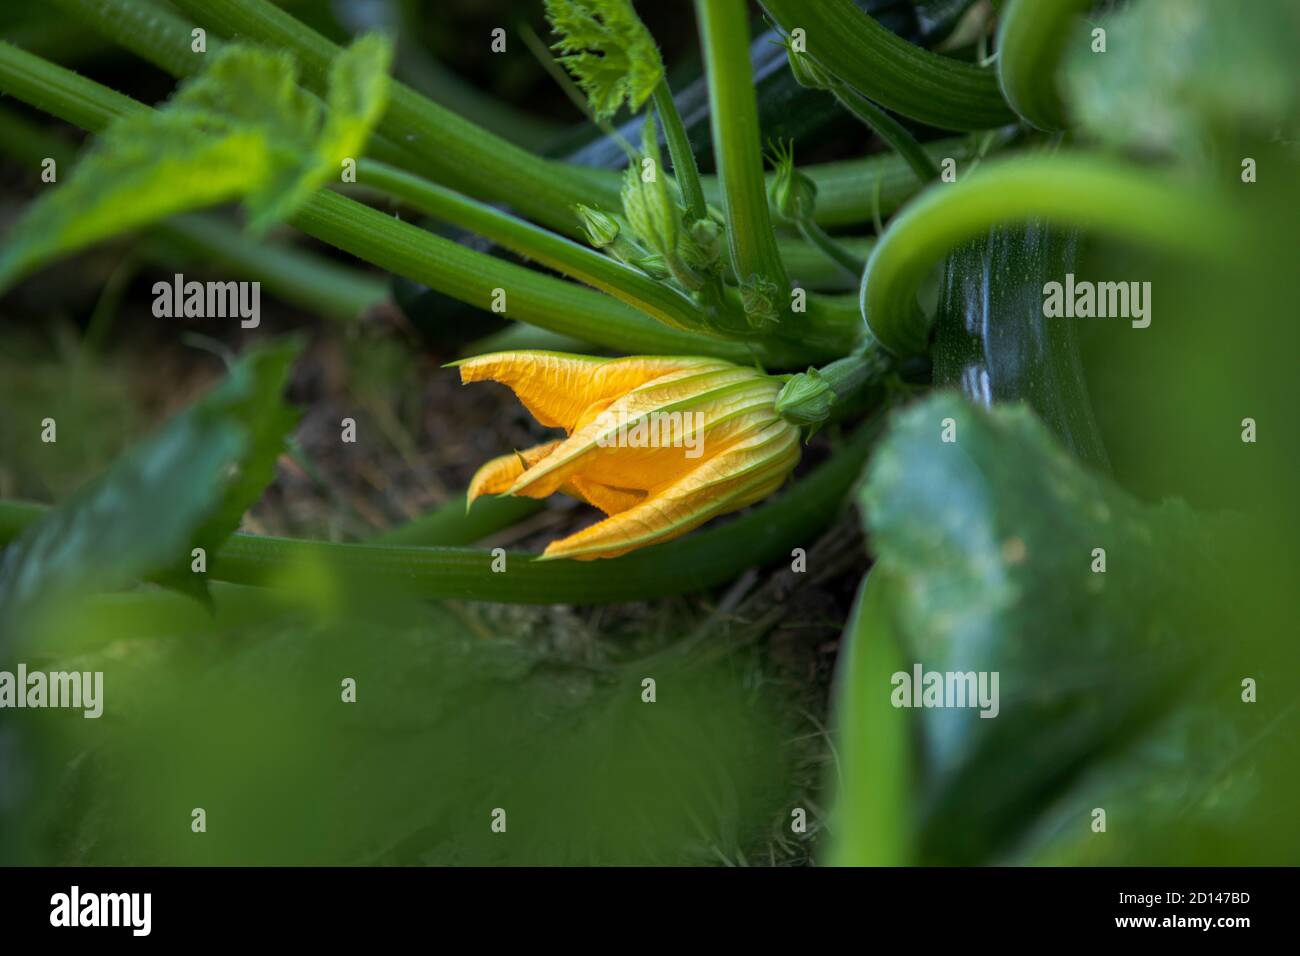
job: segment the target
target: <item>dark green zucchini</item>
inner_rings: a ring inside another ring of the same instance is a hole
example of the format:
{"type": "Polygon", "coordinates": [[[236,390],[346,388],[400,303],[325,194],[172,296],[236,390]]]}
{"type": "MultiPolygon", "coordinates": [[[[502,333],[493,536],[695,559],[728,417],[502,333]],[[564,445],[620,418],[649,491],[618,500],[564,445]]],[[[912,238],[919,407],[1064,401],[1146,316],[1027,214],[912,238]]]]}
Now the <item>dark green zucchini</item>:
{"type": "Polygon", "coordinates": [[[1019,401],[1027,402],[1083,463],[1102,473],[1109,472],[1108,457],[1098,429],[1088,392],[1079,352],[1076,320],[1043,316],[1044,283],[1063,280],[1065,273],[1077,270],[1078,235],[1034,224],[999,227],[958,249],[946,259],[940,292],[933,359],[935,385],[956,387],[980,405],[1019,401]]]}

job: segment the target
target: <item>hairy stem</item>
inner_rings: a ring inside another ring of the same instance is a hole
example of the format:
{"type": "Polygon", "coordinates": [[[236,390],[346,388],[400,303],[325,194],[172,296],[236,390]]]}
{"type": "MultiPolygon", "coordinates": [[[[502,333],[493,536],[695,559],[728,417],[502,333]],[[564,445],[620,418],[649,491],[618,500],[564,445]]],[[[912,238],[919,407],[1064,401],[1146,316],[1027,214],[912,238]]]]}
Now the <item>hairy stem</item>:
{"type": "Polygon", "coordinates": [[[769,208],[763,166],[756,102],[749,56],[749,23],[744,0],[696,0],[696,12],[708,75],[713,146],[727,224],[727,235],[733,266],[742,283],[754,275],[774,284],[783,297],[790,285],[777,249],[769,208]]]}
{"type": "Polygon", "coordinates": [[[996,75],[990,70],[932,53],[907,41],[886,29],[848,0],[761,0],[763,7],[786,34],[801,28],[806,39],[807,54],[826,70],[874,102],[910,118],[942,129],[976,130],[1005,125],[1016,118],[1002,97],[996,75]]]}
{"type": "MultiPolygon", "coordinates": [[[[564,164],[542,159],[427,99],[405,85],[393,83],[389,107],[378,130],[419,158],[422,174],[480,198],[509,203],[529,217],[568,234],[578,233],[571,207],[579,201],[617,208],[618,191],[593,192],[593,182],[564,164]]],[[[324,90],[329,64],[340,48],[267,0],[173,0],[175,5],[200,23],[223,34],[292,51],[301,64],[305,85],[319,93],[324,90]]],[[[129,5],[133,0],[101,0],[129,5]]]]}
{"type": "Polygon", "coordinates": [[[674,175],[683,195],[689,217],[696,220],[704,219],[707,215],[707,206],[696,161],[690,146],[686,130],[666,80],[661,80],[654,92],[654,102],[657,114],[664,133],[672,163],[674,175]]]}
{"type": "Polygon", "coordinates": [[[635,269],[555,233],[387,164],[364,160],[358,166],[358,184],[399,199],[428,215],[474,232],[518,254],[530,258],[607,293],[670,326],[688,331],[705,329],[705,318],[694,304],[679,293],[635,269]]]}

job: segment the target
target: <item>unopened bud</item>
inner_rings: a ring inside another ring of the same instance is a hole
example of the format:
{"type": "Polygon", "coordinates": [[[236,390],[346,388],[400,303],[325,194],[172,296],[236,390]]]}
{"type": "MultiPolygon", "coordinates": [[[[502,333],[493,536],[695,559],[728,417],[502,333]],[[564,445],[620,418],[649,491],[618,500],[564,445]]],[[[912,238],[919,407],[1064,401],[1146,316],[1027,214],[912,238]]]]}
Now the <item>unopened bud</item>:
{"type": "Polygon", "coordinates": [[[596,248],[604,248],[612,244],[619,237],[620,227],[618,220],[613,216],[600,210],[580,204],[576,204],[575,208],[590,245],[596,248]]]}
{"type": "Polygon", "coordinates": [[[836,399],[835,393],[830,384],[816,368],[809,368],[807,372],[793,376],[782,388],[775,401],[775,409],[785,420],[800,426],[816,426],[825,422],[836,399]]]}

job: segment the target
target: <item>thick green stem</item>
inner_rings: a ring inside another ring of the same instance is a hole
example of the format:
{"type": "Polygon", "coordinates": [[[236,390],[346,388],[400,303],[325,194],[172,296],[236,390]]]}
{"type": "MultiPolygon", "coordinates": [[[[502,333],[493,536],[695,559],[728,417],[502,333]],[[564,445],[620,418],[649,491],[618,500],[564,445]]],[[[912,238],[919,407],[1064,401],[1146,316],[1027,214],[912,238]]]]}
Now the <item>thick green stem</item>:
{"type": "Polygon", "coordinates": [[[1054,155],[985,162],[972,176],[955,184],[935,184],[894,219],[875,246],[864,273],[860,293],[861,311],[874,335],[888,349],[898,355],[918,354],[926,348],[931,322],[917,303],[917,291],[928,273],[945,254],[994,225],[1038,218],[1050,224],[1090,229],[1206,261],[1244,247],[1246,239],[1238,212],[1214,193],[1193,192],[1162,174],[1098,156],[1054,155]]]}
{"type": "Polygon", "coordinates": [[[587,247],[500,210],[386,164],[364,160],[358,166],[358,184],[399,199],[430,216],[474,232],[522,256],[530,258],[607,293],[674,328],[699,331],[707,328],[705,317],[690,300],[639,271],[587,247]]]}
{"type": "Polygon", "coordinates": [[[837,100],[852,114],[880,136],[890,147],[903,158],[922,183],[939,179],[939,168],[934,160],[908,131],[895,119],[868,99],[842,83],[837,83],[831,88],[837,100]]]}
{"type": "Polygon", "coordinates": [[[99,132],[120,116],[146,112],[150,107],[107,87],[89,80],[70,70],[30,54],[4,41],[0,41],[0,90],[45,112],[92,132],[99,132]]]}
{"type": "MultiPolygon", "coordinates": [[[[577,234],[572,205],[582,202],[617,208],[618,190],[595,191],[593,181],[565,165],[537,157],[431,101],[401,83],[393,83],[389,107],[378,130],[421,159],[420,173],[482,199],[509,203],[529,217],[568,234],[577,234]]],[[[301,65],[305,84],[319,93],[324,90],[329,65],[340,48],[267,0],[173,0],[175,5],[202,24],[224,35],[292,51],[301,65]]],[[[102,0],[127,5],[132,0],[102,0]]]]}
{"type": "Polygon", "coordinates": [[[998,35],[998,77],[1005,98],[1021,117],[1042,130],[1059,130],[1065,127],[1065,118],[1056,75],[1075,21],[1093,5],[1091,0],[1013,0],[999,16],[998,35]]]}
{"type": "Polygon", "coordinates": [[[763,7],[787,35],[801,28],[807,47],[806,53],[825,69],[874,102],[910,118],[942,129],[973,130],[992,128],[1012,122],[1015,116],[1003,99],[994,71],[935,54],[915,45],[886,29],[848,0],[761,0],[763,7]]]}
{"type": "MultiPolygon", "coordinates": [[[[743,344],[703,338],[671,329],[604,295],[473,250],[383,214],[337,194],[322,192],[310,199],[291,221],[303,231],[390,271],[419,281],[473,305],[489,310],[503,289],[506,316],[614,349],[655,354],[705,354],[746,362],[755,352],[743,344]]],[[[149,108],[78,75],[0,42],[0,89],[66,120],[100,131],[118,116],[149,108]]],[[[803,361],[798,349],[787,351],[777,346],[757,350],[776,366],[803,361]]]]}
{"type": "Polygon", "coordinates": [[[143,248],[144,254],[155,262],[168,264],[185,255],[193,256],[206,271],[219,267],[260,282],[268,292],[284,300],[326,317],[342,321],[352,321],[388,298],[387,284],[381,276],[361,272],[284,244],[254,241],[234,224],[208,215],[182,215],[158,224],[152,228],[143,248]]]}
{"type": "Polygon", "coordinates": [[[613,349],[656,354],[705,354],[742,361],[749,352],[742,343],[711,339],[666,327],[637,311],[598,292],[483,254],[377,211],[335,193],[322,192],[313,197],[289,221],[300,230],[374,264],[427,285],[468,304],[489,311],[496,304],[505,316],[613,349]]]}
{"type": "Polygon", "coordinates": [[[743,0],[696,0],[696,12],[708,75],[714,155],[720,182],[733,267],[742,283],[755,276],[774,284],[783,298],[790,285],[777,249],[764,178],[759,125],[749,52],[749,27],[747,10],[743,0]]]}
{"type": "Polygon", "coordinates": [[[457,546],[470,545],[539,511],[544,507],[543,502],[535,499],[514,497],[485,497],[475,503],[472,509],[467,510],[465,496],[461,494],[429,513],[369,539],[368,543],[374,545],[429,546],[457,546]]]}
{"type": "MultiPolygon", "coordinates": [[[[196,25],[178,16],[169,9],[149,0],[53,0],[78,23],[92,28],[108,39],[177,78],[187,78],[200,74],[212,57],[220,53],[225,44],[216,36],[205,36],[203,52],[194,52],[192,32],[196,25]]],[[[389,162],[405,165],[418,165],[418,160],[401,146],[379,133],[373,133],[367,147],[368,153],[389,162]]]]}
{"type": "MultiPolygon", "coordinates": [[[[232,536],[209,565],[209,579],[261,586],[274,581],[295,563],[307,559],[353,583],[373,582],[378,589],[394,589],[415,597],[544,604],[591,604],[638,600],[699,591],[727,582],[746,568],[788,556],[791,546],[806,545],[839,513],[841,500],[856,480],[879,426],[875,421],[861,427],[832,459],[775,498],[726,524],[618,558],[591,562],[531,560],[532,554],[508,553],[505,573],[493,572],[493,554],[488,550],[340,544],[240,534],[232,536]]],[[[6,543],[46,511],[43,506],[19,502],[0,502],[0,544],[6,543]]]]}

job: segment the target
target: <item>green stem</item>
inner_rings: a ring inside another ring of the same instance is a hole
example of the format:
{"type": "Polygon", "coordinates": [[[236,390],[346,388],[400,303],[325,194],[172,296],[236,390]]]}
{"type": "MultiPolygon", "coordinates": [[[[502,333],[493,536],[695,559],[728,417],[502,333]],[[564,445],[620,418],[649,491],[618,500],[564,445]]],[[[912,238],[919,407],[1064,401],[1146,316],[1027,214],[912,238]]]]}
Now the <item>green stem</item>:
{"type": "Polygon", "coordinates": [[[465,497],[462,493],[431,512],[372,538],[367,543],[374,545],[428,546],[457,546],[470,545],[542,510],[543,502],[534,499],[510,497],[484,497],[467,511],[465,497]]]}
{"type": "Polygon", "coordinates": [[[1003,99],[994,71],[935,54],[915,45],[886,29],[848,0],[761,0],[762,6],[786,34],[797,28],[804,30],[808,54],[825,69],[874,102],[910,118],[945,130],[984,130],[1011,122],[1016,118],[1003,99]]]}
{"type": "Polygon", "coordinates": [[[804,219],[797,222],[797,227],[806,240],[820,250],[856,280],[860,277],[865,266],[865,261],[859,258],[832,238],[812,219],[804,219]]]}
{"type": "Polygon", "coordinates": [[[471,249],[394,218],[335,193],[322,192],[313,197],[289,220],[296,228],[382,268],[421,282],[465,303],[488,311],[501,289],[505,295],[505,316],[618,350],[656,354],[704,354],[742,361],[749,351],[742,343],[707,338],[667,327],[633,309],[602,294],[471,249]]]}
{"type": "Polygon", "coordinates": [[[957,183],[932,186],[894,219],[874,247],[861,283],[861,310],[872,332],[885,347],[899,356],[919,353],[926,348],[931,322],[917,303],[917,290],[937,261],[961,243],[974,238],[995,224],[1040,218],[1051,224],[1091,229],[1207,261],[1246,244],[1238,213],[1214,193],[1193,193],[1161,172],[1149,172],[1106,157],[1053,155],[984,162],[972,176],[957,183]]]}
{"type": "Polygon", "coordinates": [[[1092,0],[1013,0],[1000,15],[998,30],[998,77],[1005,98],[1021,117],[1038,128],[1053,131],[1065,128],[1065,118],[1056,75],[1072,32],[1073,22],[1092,6],[1092,0]]]}
{"type": "MultiPolygon", "coordinates": [[[[578,233],[571,207],[578,202],[617,208],[618,190],[595,191],[593,180],[560,163],[542,159],[434,103],[403,84],[392,83],[389,107],[379,127],[381,132],[419,158],[421,174],[483,199],[508,203],[528,216],[569,235],[578,233]]],[[[174,0],[174,5],[219,33],[294,52],[300,64],[305,85],[319,93],[325,89],[329,65],[340,48],[267,0],[174,0]]],[[[128,7],[139,0],[101,0],[128,7]]]]}
{"type": "Polygon", "coordinates": [[[861,94],[842,83],[837,83],[830,87],[838,102],[857,118],[871,129],[908,163],[909,167],[923,183],[939,179],[939,169],[937,164],[902,124],[861,94]]]}
{"type": "MultiPolygon", "coordinates": [[[[66,12],[82,24],[92,28],[108,39],[177,78],[188,78],[200,73],[212,57],[219,54],[225,44],[216,36],[206,36],[204,54],[192,51],[192,32],[196,25],[150,0],[53,0],[66,12]]],[[[377,158],[402,165],[418,165],[419,161],[408,151],[379,132],[373,132],[368,142],[366,151],[377,158]]]]}
{"type": "MultiPolygon", "coordinates": [[[[303,231],[385,269],[412,278],[471,305],[490,309],[496,289],[507,290],[506,316],[618,350],[656,354],[704,354],[745,362],[754,354],[744,344],[704,338],[668,328],[629,307],[598,293],[470,249],[335,194],[322,191],[308,201],[290,221],[303,231]]],[[[0,89],[66,120],[100,131],[118,116],[149,108],[68,70],[27,55],[7,44],[0,43],[0,89]]],[[[758,348],[775,366],[804,361],[800,349],[758,348]]]]}
{"type": "Polygon", "coordinates": [[[684,125],[665,79],[660,81],[653,94],[656,111],[663,129],[672,163],[674,175],[683,195],[689,217],[694,220],[707,218],[707,206],[697,166],[684,125]]]}
{"type": "MultiPolygon", "coordinates": [[[[211,215],[183,215],[153,225],[139,250],[142,257],[159,266],[174,267],[200,260],[206,269],[218,264],[242,277],[261,282],[266,290],[293,304],[337,320],[352,320],[387,297],[387,285],[380,277],[363,274],[310,253],[284,245],[252,240],[231,223],[211,215]]],[[[0,109],[0,148],[16,158],[35,164],[45,157],[53,157],[62,169],[72,168],[77,158],[71,145],[9,110],[0,109]]]]}
{"type": "Polygon", "coordinates": [[[840,251],[859,263],[859,268],[850,274],[838,259],[812,242],[778,236],[778,247],[787,271],[793,281],[806,289],[830,292],[857,288],[866,259],[874,245],[875,237],[837,237],[832,240],[840,251]]]}
{"type": "MultiPolygon", "coordinates": [[[[508,553],[505,573],[494,573],[492,552],[465,548],[429,548],[342,544],[240,534],[232,535],[209,566],[209,579],[263,586],[281,577],[285,569],[306,558],[354,583],[370,583],[418,597],[544,604],[591,604],[638,600],[701,591],[726,582],[747,568],[789,556],[790,547],[806,543],[837,516],[842,499],[855,482],[879,427],[874,421],[861,427],[833,458],[786,491],[727,524],[618,558],[591,562],[530,560],[535,556],[518,552],[508,553]]],[[[5,543],[47,511],[44,506],[0,501],[0,544],[5,543]]]]}
{"type": "Polygon", "coordinates": [[[674,328],[699,331],[707,328],[705,317],[690,300],[648,276],[601,253],[500,210],[386,164],[365,160],[358,165],[358,184],[399,199],[428,215],[474,232],[522,256],[530,258],[600,290],[674,328]]]}
{"type": "Polygon", "coordinates": [[[150,107],[115,91],[85,78],[72,71],[30,54],[4,41],[0,41],[0,90],[30,105],[84,129],[95,132],[103,131],[117,117],[149,111],[150,107]]]}
{"type": "Polygon", "coordinates": [[[844,419],[868,397],[869,390],[881,384],[893,365],[893,359],[873,339],[866,339],[849,355],[816,369],[790,377],[778,395],[775,404],[776,411],[793,424],[816,428],[827,422],[844,419]]]}
{"type": "Polygon", "coordinates": [[[743,283],[754,276],[774,284],[783,298],[790,286],[777,249],[768,203],[753,78],[749,56],[749,22],[744,0],[696,0],[696,12],[706,64],[709,88],[713,145],[727,223],[727,234],[734,270],[743,283]]]}
{"type": "MultiPolygon", "coordinates": [[[[919,191],[924,184],[901,156],[893,153],[883,153],[869,157],[800,166],[799,172],[809,177],[819,189],[814,217],[819,224],[830,227],[872,222],[874,212],[873,193],[879,189],[881,215],[890,215],[919,191]]],[[[934,162],[950,156],[961,165],[977,155],[978,143],[966,137],[956,137],[924,143],[921,147],[934,162]]],[[[594,188],[617,189],[622,175],[616,171],[574,166],[590,180],[594,188]]],[[[701,176],[706,201],[721,208],[723,202],[720,184],[715,175],[701,176]]],[[[1009,127],[1001,138],[1005,140],[1014,134],[1016,127],[1009,127]]],[[[773,174],[767,173],[764,190],[770,186],[773,174]]]]}
{"type": "Polygon", "coordinates": [[[361,272],[284,244],[253,241],[233,223],[207,215],[182,215],[153,226],[142,251],[155,263],[169,264],[188,254],[206,270],[221,267],[236,275],[259,281],[270,294],[320,315],[340,321],[352,321],[388,298],[387,284],[381,277],[361,272]]]}

